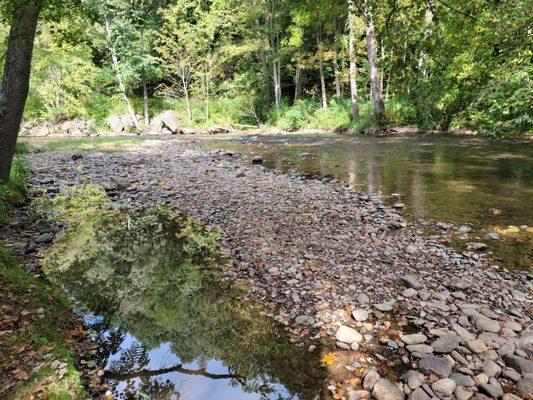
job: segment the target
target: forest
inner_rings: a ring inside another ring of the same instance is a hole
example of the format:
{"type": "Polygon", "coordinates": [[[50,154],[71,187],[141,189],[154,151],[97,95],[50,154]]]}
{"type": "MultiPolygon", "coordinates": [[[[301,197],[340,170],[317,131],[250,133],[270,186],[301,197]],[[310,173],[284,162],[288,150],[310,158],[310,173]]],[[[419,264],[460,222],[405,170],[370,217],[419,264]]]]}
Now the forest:
{"type": "MultiPolygon", "coordinates": [[[[212,0],[81,0],[44,2],[35,42],[30,89],[24,116],[25,121],[41,120],[58,121],[80,118],[91,122],[95,129],[108,129],[107,118],[114,114],[129,114],[133,120],[133,130],[141,131],[159,111],[171,108],[178,112],[183,125],[205,126],[232,124],[244,127],[266,125],[289,130],[312,128],[361,132],[370,127],[382,125],[413,125],[426,130],[462,129],[496,137],[510,137],[531,132],[531,9],[527,1],[397,0],[382,1],[330,0],[212,0]]],[[[9,8],[5,8],[0,31],[1,45],[6,46],[9,28],[9,8]]]]}

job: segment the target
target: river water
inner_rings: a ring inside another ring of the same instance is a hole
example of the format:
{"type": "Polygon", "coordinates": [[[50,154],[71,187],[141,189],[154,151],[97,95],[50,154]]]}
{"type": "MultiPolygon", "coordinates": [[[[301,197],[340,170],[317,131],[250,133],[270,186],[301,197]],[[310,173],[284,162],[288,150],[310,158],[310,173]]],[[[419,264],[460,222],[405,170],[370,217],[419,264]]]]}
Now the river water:
{"type": "Polygon", "coordinates": [[[486,243],[503,265],[509,268],[531,270],[533,259],[533,143],[492,142],[467,138],[433,136],[427,137],[350,137],[338,135],[321,136],[275,135],[230,138],[209,138],[200,140],[205,146],[241,151],[261,155],[265,166],[285,171],[296,171],[308,177],[324,177],[346,182],[351,186],[366,192],[381,192],[384,199],[392,203],[401,202],[405,204],[404,212],[412,219],[421,218],[470,225],[474,231],[463,237],[462,246],[471,241],[486,243]],[[494,240],[487,237],[489,233],[498,233],[502,240],[494,240]]]}

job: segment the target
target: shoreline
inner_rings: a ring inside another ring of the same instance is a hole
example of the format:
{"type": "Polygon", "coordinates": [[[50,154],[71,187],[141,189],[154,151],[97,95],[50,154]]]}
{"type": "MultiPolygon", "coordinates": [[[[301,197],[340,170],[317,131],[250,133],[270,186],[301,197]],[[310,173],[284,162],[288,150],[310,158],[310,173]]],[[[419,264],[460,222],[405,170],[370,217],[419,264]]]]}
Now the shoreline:
{"type": "Polygon", "coordinates": [[[119,134],[108,131],[92,132],[81,135],[63,134],[31,135],[21,134],[20,139],[63,139],[67,138],[74,139],[107,138],[156,138],[165,137],[192,138],[200,136],[215,137],[232,137],[261,136],[278,135],[282,136],[315,135],[341,135],[349,137],[375,137],[379,138],[402,137],[446,137],[464,139],[493,141],[496,142],[506,142],[529,143],[533,141],[533,134],[527,134],[511,138],[498,138],[494,137],[477,135],[463,130],[451,131],[425,131],[413,126],[385,126],[382,128],[369,128],[360,133],[355,133],[345,129],[324,130],[318,129],[303,129],[291,131],[283,130],[272,127],[242,130],[224,127],[223,131],[210,133],[214,128],[203,129],[197,128],[182,128],[181,134],[156,134],[148,132],[139,134],[133,133],[123,133],[119,134]]]}
{"type": "MultiPolygon", "coordinates": [[[[359,398],[372,396],[379,399],[381,387],[390,394],[420,399],[431,395],[433,384],[452,386],[451,372],[473,377],[474,386],[461,385],[454,381],[453,389],[467,400],[475,391],[494,393],[516,381],[503,374],[505,356],[520,357],[531,349],[531,300],[526,296],[532,291],[531,274],[505,271],[491,265],[476,253],[466,256],[425,237],[396,211],[384,205],[379,197],[358,192],[325,180],[303,180],[298,176],[247,164],[239,154],[204,150],[184,141],[146,141],[116,154],[88,153],[74,161],[65,153],[54,152],[28,155],[34,170],[31,180],[37,187],[60,189],[57,180],[72,183],[115,184],[113,200],[142,208],[145,204],[174,203],[185,213],[198,216],[209,225],[221,228],[224,246],[236,261],[225,275],[228,280],[250,284],[250,299],[278,310],[274,318],[289,327],[302,346],[308,338],[328,338],[346,353],[377,347],[379,351],[397,351],[410,371],[423,371],[425,379],[418,385],[410,385],[408,376],[403,376],[401,388],[377,378],[372,386],[365,383],[372,369],[365,364],[362,388],[340,388],[344,395],[351,396],[350,391],[358,391],[359,398]],[[417,338],[405,338],[400,328],[381,330],[391,313],[398,314],[418,331],[417,338]],[[431,383],[432,374],[442,378],[431,383]],[[121,188],[116,187],[116,180],[121,180],[121,188]]],[[[524,371],[519,380],[529,379],[524,371]]]]}

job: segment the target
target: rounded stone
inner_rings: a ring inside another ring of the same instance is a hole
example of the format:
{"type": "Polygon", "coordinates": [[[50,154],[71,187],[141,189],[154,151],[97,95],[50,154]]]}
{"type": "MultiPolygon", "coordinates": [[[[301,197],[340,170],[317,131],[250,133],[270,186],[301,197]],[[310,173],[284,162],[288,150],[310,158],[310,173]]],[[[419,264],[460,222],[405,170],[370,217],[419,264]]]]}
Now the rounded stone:
{"type": "Polygon", "coordinates": [[[359,309],[352,312],[352,316],[355,320],[359,322],[363,322],[365,321],[369,318],[369,314],[367,311],[362,309],[359,309]]]}
{"type": "Polygon", "coordinates": [[[372,393],[373,397],[378,400],[404,400],[405,396],[402,390],[398,386],[387,379],[382,378],[375,384],[372,393]]]}
{"type": "Polygon", "coordinates": [[[428,338],[423,334],[410,334],[408,335],[400,335],[400,339],[407,345],[414,345],[421,344],[426,342],[428,338]]]}
{"type": "Polygon", "coordinates": [[[449,378],[444,378],[434,382],[431,386],[432,390],[436,392],[441,394],[446,397],[452,395],[456,387],[456,385],[455,381],[449,378]]]}
{"type": "Polygon", "coordinates": [[[344,325],[342,325],[338,330],[335,336],[337,340],[338,341],[350,344],[356,342],[358,343],[363,340],[363,336],[355,329],[351,327],[344,325]]]}

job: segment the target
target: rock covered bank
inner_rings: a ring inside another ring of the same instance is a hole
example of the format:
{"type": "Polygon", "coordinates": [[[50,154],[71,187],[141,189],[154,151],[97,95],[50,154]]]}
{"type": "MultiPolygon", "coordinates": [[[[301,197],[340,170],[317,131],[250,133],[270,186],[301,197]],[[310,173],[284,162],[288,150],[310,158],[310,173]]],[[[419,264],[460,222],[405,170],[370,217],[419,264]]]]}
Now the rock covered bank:
{"type": "MultiPolygon", "coordinates": [[[[341,368],[349,373],[347,378],[327,387],[335,398],[355,399],[372,397],[381,400],[409,398],[419,400],[434,398],[480,399],[491,398],[532,398],[533,375],[532,274],[510,272],[493,265],[481,254],[474,252],[460,254],[440,244],[437,237],[425,237],[421,227],[410,224],[396,211],[386,206],[377,196],[360,193],[335,182],[311,180],[266,169],[237,154],[203,150],[187,142],[151,140],[119,153],[85,153],[82,158],[63,153],[43,153],[30,155],[35,195],[53,195],[70,186],[84,183],[101,184],[119,207],[125,204],[137,209],[160,203],[170,203],[220,229],[225,249],[232,254],[233,263],[225,273],[227,278],[248,285],[250,298],[275,307],[273,317],[290,327],[299,345],[308,345],[307,338],[333,341],[343,355],[341,368]]],[[[328,364],[337,365],[334,357],[328,364]]]]}

